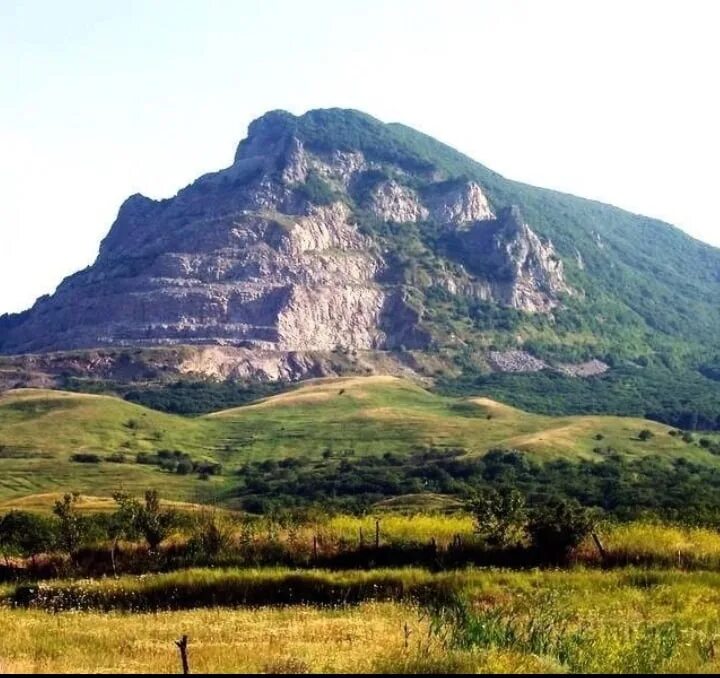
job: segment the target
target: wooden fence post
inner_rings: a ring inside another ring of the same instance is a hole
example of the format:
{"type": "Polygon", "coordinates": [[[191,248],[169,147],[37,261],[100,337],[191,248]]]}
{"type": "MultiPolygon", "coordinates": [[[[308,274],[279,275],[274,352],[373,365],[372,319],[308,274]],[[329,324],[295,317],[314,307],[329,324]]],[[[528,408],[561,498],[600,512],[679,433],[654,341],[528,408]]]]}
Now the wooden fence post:
{"type": "Polygon", "coordinates": [[[363,529],[361,526],[359,529],[359,545],[360,549],[364,548],[364,536],[363,529]]]}
{"type": "Polygon", "coordinates": [[[314,561],[317,561],[318,557],[318,539],[317,535],[314,535],[313,540],[313,557],[314,561]]]}
{"type": "Polygon", "coordinates": [[[380,520],[376,520],[376,528],[375,545],[376,549],[379,549],[380,545],[380,520]]]}
{"type": "Polygon", "coordinates": [[[597,533],[593,530],[591,533],[591,535],[599,552],[601,557],[601,561],[605,562],[607,554],[603,545],[597,533]]]}
{"type": "Polygon", "coordinates": [[[181,657],[183,672],[184,675],[188,675],[190,672],[187,652],[188,644],[188,636],[184,634],[179,641],[175,641],[180,653],[181,657]]]}

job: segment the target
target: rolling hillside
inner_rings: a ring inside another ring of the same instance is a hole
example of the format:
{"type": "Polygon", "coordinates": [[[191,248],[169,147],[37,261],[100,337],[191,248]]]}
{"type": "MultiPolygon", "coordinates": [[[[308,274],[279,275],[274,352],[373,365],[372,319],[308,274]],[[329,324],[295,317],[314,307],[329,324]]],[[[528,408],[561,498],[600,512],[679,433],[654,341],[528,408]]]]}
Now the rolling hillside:
{"type": "Polygon", "coordinates": [[[38,494],[76,490],[89,495],[107,496],[119,488],[139,492],[148,487],[158,487],[167,498],[188,501],[226,501],[245,463],[298,458],[322,460],[331,456],[407,455],[429,448],[472,459],[494,448],[522,450],[541,462],[554,459],[601,460],[608,449],[629,459],[647,456],[671,460],[683,457],[710,467],[720,466],[718,459],[696,443],[687,444],[663,425],[640,419],[595,416],[553,417],[530,414],[482,397],[461,399],[435,395],[408,381],[390,377],[314,380],[292,391],[246,406],[191,419],[161,413],[111,397],[28,389],[9,391],[0,397],[0,501],[16,500],[38,494]],[[221,462],[223,473],[200,480],[197,472],[178,473],[176,450],[197,464],[221,462]],[[637,436],[646,428],[654,436],[643,443],[637,436]],[[100,458],[81,461],[72,459],[76,454],[95,455],[100,458]]]}

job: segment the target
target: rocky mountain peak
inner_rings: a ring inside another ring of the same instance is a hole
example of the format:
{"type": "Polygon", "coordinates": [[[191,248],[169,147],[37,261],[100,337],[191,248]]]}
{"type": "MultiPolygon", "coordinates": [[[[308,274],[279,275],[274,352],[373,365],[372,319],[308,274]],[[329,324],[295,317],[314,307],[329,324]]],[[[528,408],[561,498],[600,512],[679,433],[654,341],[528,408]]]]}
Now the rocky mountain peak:
{"type": "Polygon", "coordinates": [[[338,347],[360,350],[427,347],[433,340],[433,312],[425,297],[427,285],[439,284],[448,289],[465,289],[487,300],[529,312],[550,312],[568,290],[560,260],[549,242],[543,242],[524,221],[518,208],[510,206],[495,212],[485,188],[477,180],[451,176],[405,145],[404,136],[363,113],[331,110],[296,116],[281,110],[271,112],[252,122],[230,168],[202,176],[171,199],[156,201],[136,194],[125,200],[93,266],[66,279],[52,296],[40,299],[28,313],[3,322],[0,350],[7,352],[41,351],[113,345],[224,344],[284,351],[330,351],[338,347]],[[409,282],[403,247],[415,252],[409,259],[448,256],[447,274],[432,270],[409,282]],[[387,230],[392,224],[421,227],[409,241],[408,229],[387,230]],[[461,273],[449,273],[452,263],[461,273]]]}

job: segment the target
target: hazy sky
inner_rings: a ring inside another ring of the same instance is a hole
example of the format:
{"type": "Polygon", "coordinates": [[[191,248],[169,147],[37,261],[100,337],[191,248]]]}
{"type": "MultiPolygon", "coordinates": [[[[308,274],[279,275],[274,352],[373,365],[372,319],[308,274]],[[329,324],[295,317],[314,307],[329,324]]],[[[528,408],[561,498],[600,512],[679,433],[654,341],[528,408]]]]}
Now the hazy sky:
{"type": "Polygon", "coordinates": [[[439,138],[511,178],[590,197],[670,221],[699,238],[720,245],[717,188],[720,153],[720,100],[718,89],[720,3],[710,1],[574,0],[232,0],[0,0],[0,312],[22,310],[41,294],[52,292],[63,277],[91,263],[124,198],[138,191],[155,198],[170,196],[202,173],[227,166],[250,121],[267,110],[281,107],[299,114],[310,108],[336,106],[358,108],[387,121],[401,121],[439,138]]]}

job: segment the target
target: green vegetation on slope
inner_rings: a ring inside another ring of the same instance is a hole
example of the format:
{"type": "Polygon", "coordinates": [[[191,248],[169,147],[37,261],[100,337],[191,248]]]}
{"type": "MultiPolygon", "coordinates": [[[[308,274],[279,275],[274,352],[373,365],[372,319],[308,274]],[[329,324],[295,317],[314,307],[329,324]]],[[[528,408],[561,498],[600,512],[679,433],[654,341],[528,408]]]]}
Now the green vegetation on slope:
{"type": "Polygon", "coordinates": [[[618,366],[602,376],[584,379],[566,376],[556,372],[545,371],[532,374],[482,373],[469,366],[460,378],[440,378],[436,385],[438,392],[455,396],[469,395],[480,392],[523,409],[548,415],[583,414],[598,413],[647,418],[686,430],[720,430],[720,381],[708,378],[696,371],[673,371],[665,367],[618,366]]]}
{"type": "Polygon", "coordinates": [[[159,487],[169,499],[197,502],[214,501],[259,508],[325,502],[354,510],[400,495],[430,492],[463,495],[476,486],[499,482],[482,458],[491,449],[499,450],[502,458],[523,460],[502,473],[521,472],[521,477],[510,480],[529,492],[547,492],[546,485],[586,503],[617,511],[631,507],[677,509],[682,492],[687,492],[698,512],[714,506],[711,493],[718,464],[714,439],[678,435],[662,425],[640,419],[595,416],[553,417],[531,414],[485,399],[461,399],[433,394],[409,382],[390,377],[319,380],[253,405],[188,419],[153,411],[112,397],[26,389],[9,392],[0,398],[0,500],[68,490],[108,496],[120,488],[139,494],[149,487],[159,487]],[[603,475],[618,480],[616,495],[604,490],[603,475]],[[633,490],[650,494],[635,501],[633,490]],[[533,486],[520,478],[539,477],[533,486]],[[674,483],[677,490],[665,493],[666,485],[674,483]]]}
{"type": "MultiPolygon", "coordinates": [[[[676,425],[697,413],[701,422],[716,422],[720,396],[718,385],[696,373],[719,349],[720,309],[716,302],[720,289],[720,251],[695,240],[670,225],[594,201],[511,181],[433,138],[400,124],[385,124],[359,111],[333,109],[310,111],[298,118],[280,110],[263,117],[263,124],[277,127],[277,133],[293,133],[314,151],[359,150],[382,167],[371,171],[352,190],[359,226],[380,241],[398,276],[393,282],[406,286],[409,296],[425,309],[424,321],[435,339],[433,348],[443,348],[468,379],[479,371],[476,356],[491,347],[500,349],[514,347],[520,335],[526,348],[539,357],[569,361],[599,358],[626,371],[636,365],[653,369],[615,375],[618,388],[607,388],[592,381],[587,388],[595,394],[591,410],[595,413],[651,414],[676,425]],[[441,174],[448,182],[474,180],[482,185],[496,210],[516,203],[533,229],[552,242],[563,259],[570,284],[579,294],[567,297],[551,317],[519,313],[446,291],[434,283],[459,267],[448,247],[444,229],[437,223],[382,224],[363,208],[369,189],[389,176],[421,192],[429,191],[441,174]],[[664,394],[672,392],[679,378],[683,383],[682,397],[663,403],[664,394]],[[647,394],[652,394],[652,405],[645,409],[647,394]]],[[[568,387],[549,394],[554,400],[553,413],[579,413],[568,387]]]]}

